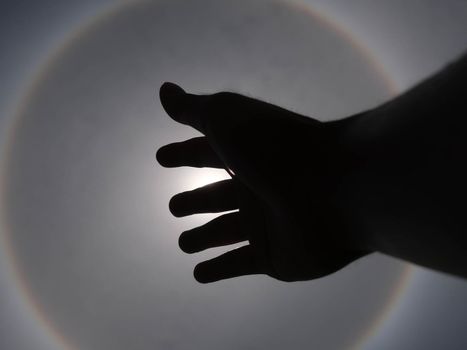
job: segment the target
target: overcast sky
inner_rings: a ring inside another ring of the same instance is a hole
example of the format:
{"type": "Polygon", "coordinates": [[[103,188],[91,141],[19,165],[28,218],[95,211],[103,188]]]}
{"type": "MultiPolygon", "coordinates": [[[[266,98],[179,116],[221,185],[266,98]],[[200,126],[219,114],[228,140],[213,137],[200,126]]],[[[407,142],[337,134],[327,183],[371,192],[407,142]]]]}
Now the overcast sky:
{"type": "Polygon", "coordinates": [[[179,222],[169,216],[166,203],[171,195],[202,180],[198,172],[163,170],[154,163],[154,150],[164,143],[194,135],[188,129],[176,126],[167,119],[154,97],[157,87],[165,80],[177,81],[192,91],[205,92],[227,89],[249,94],[323,120],[344,116],[384,101],[397,89],[403,90],[455,57],[467,47],[467,5],[460,1],[386,1],[335,1],[309,2],[365,45],[395,83],[391,88],[387,78],[369,58],[332,27],[298,7],[265,1],[202,1],[195,7],[191,1],[167,1],[129,5],[103,16],[62,45],[71,32],[107,7],[117,6],[112,1],[52,2],[17,1],[1,5],[0,109],[3,141],[13,134],[6,159],[2,160],[2,181],[8,185],[2,200],[7,223],[2,223],[2,231],[10,237],[17,267],[34,302],[40,306],[42,321],[38,320],[7,263],[5,253],[0,258],[0,349],[62,349],[51,333],[58,333],[77,349],[150,349],[154,348],[255,349],[307,348],[340,349],[355,345],[369,329],[372,336],[363,346],[369,349],[441,348],[462,349],[467,343],[462,327],[467,321],[467,282],[415,267],[403,294],[376,333],[371,326],[383,313],[407,265],[383,256],[370,257],[327,279],[299,284],[282,284],[263,277],[246,277],[209,286],[196,285],[190,271],[199,257],[185,257],[176,246],[178,232],[202,220],[195,219],[179,222]],[[5,132],[14,118],[22,120],[13,131],[5,132]],[[26,90],[40,69],[41,74],[30,89],[26,90]],[[20,112],[14,105],[21,100],[20,112]]]}

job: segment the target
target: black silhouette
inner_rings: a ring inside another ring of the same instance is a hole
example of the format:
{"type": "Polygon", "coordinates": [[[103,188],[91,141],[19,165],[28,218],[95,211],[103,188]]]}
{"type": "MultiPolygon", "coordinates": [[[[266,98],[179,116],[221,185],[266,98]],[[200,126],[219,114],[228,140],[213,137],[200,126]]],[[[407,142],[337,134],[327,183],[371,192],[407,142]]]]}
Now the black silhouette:
{"type": "Polygon", "coordinates": [[[179,242],[181,249],[190,254],[209,248],[245,241],[249,244],[197,265],[194,272],[196,280],[205,283],[242,275],[263,273],[284,281],[308,280],[328,275],[366,254],[377,251],[435,269],[467,277],[466,201],[467,197],[465,154],[467,147],[466,126],[467,60],[465,56],[436,75],[400,96],[378,107],[348,118],[331,122],[321,122],[245,96],[226,92],[209,95],[188,94],[175,84],[165,82],[160,91],[160,99],[165,110],[176,121],[194,127],[205,136],[162,147],[157,153],[159,164],[168,167],[187,166],[225,168],[233,178],[174,196],[170,202],[170,210],[176,217],[200,213],[240,210],[219,217],[204,225],[182,233],[179,242]]]}

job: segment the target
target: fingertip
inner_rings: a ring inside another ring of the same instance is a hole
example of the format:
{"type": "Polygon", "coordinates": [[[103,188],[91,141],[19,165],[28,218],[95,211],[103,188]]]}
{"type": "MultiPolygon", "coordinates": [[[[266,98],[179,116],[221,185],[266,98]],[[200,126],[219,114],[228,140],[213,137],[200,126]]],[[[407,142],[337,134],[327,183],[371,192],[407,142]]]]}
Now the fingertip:
{"type": "Polygon", "coordinates": [[[176,217],[182,217],[183,215],[181,210],[180,209],[180,204],[179,195],[176,195],[172,197],[169,202],[169,209],[173,216],[174,215],[176,217]]]}
{"type": "Polygon", "coordinates": [[[185,237],[186,233],[185,232],[181,232],[183,233],[179,236],[178,243],[178,245],[181,250],[186,253],[189,253],[186,250],[185,244],[184,240],[185,242],[185,237]]]}
{"type": "Polygon", "coordinates": [[[164,94],[169,93],[167,94],[175,93],[179,93],[177,94],[184,93],[186,92],[178,85],[174,83],[170,82],[165,82],[161,85],[160,90],[160,94],[164,94]]]}
{"type": "Polygon", "coordinates": [[[163,150],[161,155],[161,148],[160,148],[156,151],[155,155],[155,159],[159,162],[158,163],[162,165],[163,159],[163,150]]]}
{"type": "Polygon", "coordinates": [[[165,110],[169,115],[173,116],[173,114],[178,112],[180,108],[180,99],[186,94],[184,90],[179,86],[173,83],[169,82],[164,82],[161,86],[159,92],[159,97],[162,105],[165,110]]]}
{"type": "Polygon", "coordinates": [[[166,150],[166,146],[163,146],[156,151],[155,157],[157,161],[161,166],[165,166],[165,168],[168,164],[168,159],[166,150]]]}
{"type": "Polygon", "coordinates": [[[181,250],[186,253],[188,254],[192,254],[197,252],[197,250],[193,245],[189,238],[190,236],[190,231],[184,231],[179,237],[178,244],[181,250]]]}
{"type": "Polygon", "coordinates": [[[215,281],[214,279],[210,278],[209,274],[206,271],[205,266],[204,268],[205,263],[201,263],[197,265],[196,265],[193,272],[193,275],[196,281],[202,284],[205,284],[210,283],[215,281]]]}
{"type": "Polygon", "coordinates": [[[161,86],[159,92],[159,96],[163,99],[168,97],[168,98],[176,96],[180,96],[186,93],[183,88],[176,84],[171,82],[164,82],[161,86]]]}

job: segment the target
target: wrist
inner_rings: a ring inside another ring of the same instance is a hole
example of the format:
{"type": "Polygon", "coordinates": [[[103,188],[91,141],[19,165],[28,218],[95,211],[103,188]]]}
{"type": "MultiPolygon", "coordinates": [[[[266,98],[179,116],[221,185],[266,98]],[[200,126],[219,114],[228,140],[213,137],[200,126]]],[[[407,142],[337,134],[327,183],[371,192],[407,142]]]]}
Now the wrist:
{"type": "Polygon", "coordinates": [[[355,249],[372,252],[378,250],[378,244],[374,230],[371,224],[371,215],[370,210],[372,201],[378,200],[377,192],[374,191],[374,176],[377,166],[376,158],[377,150],[376,137],[379,127],[378,122],[382,120],[380,110],[375,109],[360,113],[350,117],[328,123],[330,128],[334,129],[334,133],[339,150],[341,167],[337,170],[340,174],[336,189],[334,202],[337,203],[337,210],[340,214],[347,228],[346,233],[348,242],[355,249]]]}

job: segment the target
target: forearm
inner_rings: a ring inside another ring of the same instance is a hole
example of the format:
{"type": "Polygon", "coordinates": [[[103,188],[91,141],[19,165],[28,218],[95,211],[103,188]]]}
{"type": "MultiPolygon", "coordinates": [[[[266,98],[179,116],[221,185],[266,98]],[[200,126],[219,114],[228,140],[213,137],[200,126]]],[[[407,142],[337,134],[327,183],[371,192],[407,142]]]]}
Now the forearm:
{"type": "Polygon", "coordinates": [[[354,166],[348,179],[344,197],[349,215],[354,218],[356,226],[369,248],[425,266],[467,277],[467,223],[466,219],[467,177],[465,162],[467,147],[467,56],[463,58],[404,94],[380,107],[349,120],[345,125],[354,166]]]}

